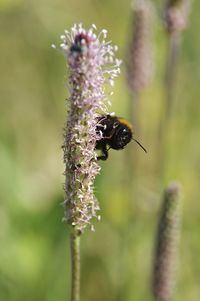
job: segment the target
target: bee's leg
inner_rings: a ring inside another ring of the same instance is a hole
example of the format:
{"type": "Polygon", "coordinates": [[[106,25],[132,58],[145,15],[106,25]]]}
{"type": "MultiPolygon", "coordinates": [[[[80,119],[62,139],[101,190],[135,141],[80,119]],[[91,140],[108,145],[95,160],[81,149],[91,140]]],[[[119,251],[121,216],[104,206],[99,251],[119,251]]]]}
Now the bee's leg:
{"type": "Polygon", "coordinates": [[[108,156],[108,151],[105,145],[102,149],[102,155],[98,156],[97,159],[98,160],[103,160],[103,161],[107,160],[108,156]]]}

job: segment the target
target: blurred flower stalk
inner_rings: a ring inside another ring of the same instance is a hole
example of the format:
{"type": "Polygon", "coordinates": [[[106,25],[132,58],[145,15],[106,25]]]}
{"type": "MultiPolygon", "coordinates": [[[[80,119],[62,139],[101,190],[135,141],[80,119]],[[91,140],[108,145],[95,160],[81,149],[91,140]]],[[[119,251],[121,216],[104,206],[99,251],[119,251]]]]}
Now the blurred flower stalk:
{"type": "Polygon", "coordinates": [[[97,213],[100,208],[94,194],[94,180],[100,169],[95,151],[96,140],[102,138],[97,136],[96,131],[97,116],[108,113],[107,107],[110,103],[105,87],[107,84],[113,86],[115,77],[120,73],[120,67],[121,61],[115,59],[116,46],[112,46],[110,42],[106,42],[107,30],[102,30],[98,36],[94,33],[96,27],[94,24],[89,30],[85,30],[80,23],[79,25],[74,25],[70,31],[65,31],[61,38],[62,39],[61,48],[66,56],[69,73],[69,91],[67,119],[64,129],[64,142],[63,146],[65,170],[65,181],[64,186],[65,196],[64,205],[65,211],[64,220],[72,226],[71,243],[72,269],[72,284],[71,301],[76,301],[80,300],[80,235],[89,224],[93,230],[91,219],[94,217],[100,218],[97,213]]]}
{"type": "Polygon", "coordinates": [[[162,206],[160,214],[160,218],[158,226],[156,239],[155,246],[155,252],[153,274],[153,293],[155,301],[170,301],[174,291],[176,279],[175,274],[176,270],[178,249],[180,233],[181,201],[181,193],[179,184],[175,182],[171,182],[166,189],[164,194],[162,206]]]}
{"type": "Polygon", "coordinates": [[[133,20],[131,25],[128,43],[127,64],[127,85],[128,85],[131,97],[130,98],[130,116],[132,123],[137,125],[139,127],[138,117],[140,113],[139,107],[140,95],[145,88],[150,84],[153,74],[152,35],[152,6],[149,0],[136,0],[132,2],[132,16],[133,20]]]}
{"type": "MultiPolygon", "coordinates": [[[[127,81],[130,92],[134,94],[137,94],[143,91],[149,84],[152,78],[153,74],[153,67],[152,44],[152,23],[151,25],[152,17],[152,6],[150,0],[136,0],[132,2],[132,11],[133,19],[129,39],[129,44],[127,58],[128,56],[127,71],[127,81]]],[[[133,100],[132,102],[137,100],[133,100]]]]}
{"type": "Polygon", "coordinates": [[[161,117],[158,138],[158,150],[159,162],[161,162],[160,167],[159,165],[160,171],[159,172],[162,180],[165,168],[166,156],[168,152],[168,145],[170,145],[169,138],[170,132],[171,134],[172,119],[175,103],[175,97],[176,77],[178,61],[181,43],[182,32],[186,29],[187,25],[187,21],[190,8],[191,0],[167,0],[164,8],[164,12],[163,16],[164,20],[164,28],[166,32],[167,38],[167,52],[165,72],[164,85],[164,108],[163,113],[161,117]]]}
{"type": "MultiPolygon", "coordinates": [[[[153,20],[153,7],[150,0],[133,0],[131,4],[131,16],[132,18],[128,36],[126,71],[126,75],[127,85],[129,89],[130,96],[129,101],[129,117],[134,127],[137,137],[142,137],[140,117],[141,115],[141,97],[142,93],[150,84],[152,80],[154,71],[153,56],[153,40],[152,42],[153,34],[152,22],[153,20]]],[[[133,150],[130,149],[129,156],[125,156],[127,161],[125,166],[129,168],[127,181],[130,182],[129,187],[135,187],[133,192],[137,195],[136,190],[138,186],[139,178],[138,172],[140,168],[140,160],[139,154],[136,150],[133,155],[133,150]]]]}
{"type": "Polygon", "coordinates": [[[187,26],[187,17],[189,12],[189,8],[190,0],[167,0],[164,10],[164,21],[165,29],[167,33],[168,37],[168,54],[165,73],[166,102],[166,106],[165,119],[169,118],[173,110],[174,87],[176,79],[176,71],[178,56],[180,45],[181,34],[187,26]]]}

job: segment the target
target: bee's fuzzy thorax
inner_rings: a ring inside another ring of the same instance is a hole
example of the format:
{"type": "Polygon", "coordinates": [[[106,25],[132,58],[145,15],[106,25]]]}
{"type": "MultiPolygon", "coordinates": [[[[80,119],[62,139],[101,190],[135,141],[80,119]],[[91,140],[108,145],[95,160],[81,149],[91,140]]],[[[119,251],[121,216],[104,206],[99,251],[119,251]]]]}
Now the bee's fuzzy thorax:
{"type": "Polygon", "coordinates": [[[133,130],[133,127],[131,123],[125,119],[121,117],[118,118],[119,121],[121,121],[119,122],[123,124],[132,130],[133,130]]]}

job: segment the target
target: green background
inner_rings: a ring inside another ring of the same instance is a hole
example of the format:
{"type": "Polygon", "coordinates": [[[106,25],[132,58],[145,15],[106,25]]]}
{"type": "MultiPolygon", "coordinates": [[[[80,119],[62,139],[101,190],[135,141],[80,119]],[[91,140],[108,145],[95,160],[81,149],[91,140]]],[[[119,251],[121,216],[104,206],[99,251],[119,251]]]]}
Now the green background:
{"type": "MultiPolygon", "coordinates": [[[[62,173],[64,169],[62,159],[62,130],[66,117],[65,100],[68,94],[66,87],[67,75],[64,58],[61,52],[50,48],[52,43],[60,44],[59,36],[66,29],[70,29],[74,23],[82,22],[87,29],[94,22],[98,29],[107,28],[109,39],[119,46],[118,56],[126,62],[131,29],[131,18],[130,1],[122,0],[46,1],[0,0],[0,71],[0,97],[1,101],[0,116],[0,300],[5,301],[15,300],[60,301],[69,300],[70,277],[69,229],[62,221],[63,209],[61,205],[63,198],[62,184],[64,180],[62,173]]],[[[154,21],[152,27],[154,38],[152,42],[155,62],[155,74],[152,83],[141,95],[141,108],[139,115],[141,130],[140,139],[148,150],[148,156],[134,144],[122,152],[110,151],[109,160],[101,163],[102,169],[95,185],[95,192],[100,202],[102,222],[95,222],[95,232],[86,231],[81,240],[81,293],[83,301],[112,301],[151,300],[151,272],[154,238],[162,196],[163,187],[175,178],[182,183],[184,197],[182,233],[180,248],[177,288],[175,300],[199,301],[200,255],[199,220],[200,200],[199,187],[200,165],[200,103],[199,99],[200,61],[199,15],[200,3],[194,0],[187,30],[183,33],[182,46],[180,54],[175,97],[176,101],[165,164],[165,176],[160,183],[157,167],[160,163],[157,159],[157,152],[159,145],[157,134],[164,100],[163,83],[167,44],[167,39],[161,20],[162,1],[155,1],[154,21]],[[128,151],[131,147],[140,159],[140,165],[137,181],[137,198],[130,200],[127,185],[126,170],[128,151]]],[[[116,82],[111,110],[124,117],[128,116],[129,95],[125,77],[125,63],[121,74],[116,82]]]]}

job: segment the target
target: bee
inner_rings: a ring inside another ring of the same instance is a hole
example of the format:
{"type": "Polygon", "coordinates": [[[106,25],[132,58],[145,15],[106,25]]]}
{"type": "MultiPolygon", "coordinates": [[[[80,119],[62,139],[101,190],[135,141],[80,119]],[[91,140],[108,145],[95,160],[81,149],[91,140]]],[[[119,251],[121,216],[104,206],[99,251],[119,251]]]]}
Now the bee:
{"type": "Polygon", "coordinates": [[[96,160],[107,160],[108,156],[108,150],[111,149],[119,150],[124,148],[131,140],[134,140],[146,153],[147,151],[146,150],[139,141],[138,141],[133,137],[133,133],[131,124],[125,119],[120,117],[114,116],[112,116],[108,114],[109,115],[104,115],[97,117],[96,134],[101,137],[100,139],[96,141],[96,147],[94,147],[98,150],[101,150],[102,154],[96,158],[98,159],[96,160]]]}

